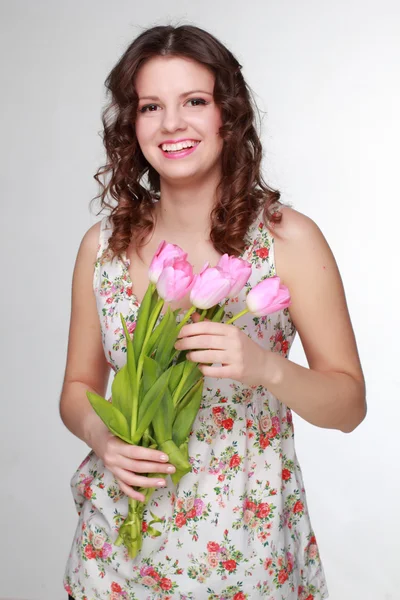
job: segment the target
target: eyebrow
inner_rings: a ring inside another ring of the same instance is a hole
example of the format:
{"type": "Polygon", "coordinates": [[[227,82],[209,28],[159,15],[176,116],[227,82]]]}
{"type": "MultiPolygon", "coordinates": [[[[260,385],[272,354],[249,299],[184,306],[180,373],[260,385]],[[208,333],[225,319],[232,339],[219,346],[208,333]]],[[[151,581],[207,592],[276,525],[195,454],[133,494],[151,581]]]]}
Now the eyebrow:
{"type": "MultiPolygon", "coordinates": [[[[191,94],[197,93],[206,94],[211,96],[214,95],[210,92],[203,90],[190,90],[192,91],[185,92],[179,95],[180,99],[187,96],[191,94]]],[[[142,96],[138,99],[141,100],[149,100],[158,101],[161,99],[157,96],[142,96]]]]}

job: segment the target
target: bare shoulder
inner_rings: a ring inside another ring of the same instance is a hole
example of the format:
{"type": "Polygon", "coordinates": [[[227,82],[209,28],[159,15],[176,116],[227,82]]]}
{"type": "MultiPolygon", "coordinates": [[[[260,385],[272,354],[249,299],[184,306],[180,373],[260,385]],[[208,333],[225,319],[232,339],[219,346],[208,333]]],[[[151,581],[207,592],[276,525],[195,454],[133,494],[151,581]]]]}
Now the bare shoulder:
{"type": "Polygon", "coordinates": [[[319,227],[312,219],[298,211],[285,206],[281,208],[282,221],[273,228],[276,233],[274,240],[276,268],[277,273],[285,284],[295,278],[303,277],[305,270],[309,272],[315,269],[324,272],[328,269],[335,271],[337,267],[335,259],[327,241],[319,227]]]}
{"type": "Polygon", "coordinates": [[[101,224],[101,220],[90,227],[86,232],[83,237],[79,248],[78,255],[78,259],[81,258],[91,260],[91,258],[94,263],[96,258],[99,242],[101,224]]]}
{"type": "Polygon", "coordinates": [[[318,226],[311,218],[300,212],[290,207],[282,206],[280,212],[282,215],[282,219],[280,223],[274,226],[274,229],[278,235],[283,241],[295,244],[295,243],[306,239],[311,235],[317,236],[322,234],[318,226]]]}
{"type": "Polygon", "coordinates": [[[82,239],[79,247],[75,263],[74,269],[72,286],[73,298],[77,301],[75,304],[86,306],[86,300],[93,295],[92,285],[93,281],[95,263],[99,246],[99,241],[101,222],[97,222],[87,230],[82,239]]]}

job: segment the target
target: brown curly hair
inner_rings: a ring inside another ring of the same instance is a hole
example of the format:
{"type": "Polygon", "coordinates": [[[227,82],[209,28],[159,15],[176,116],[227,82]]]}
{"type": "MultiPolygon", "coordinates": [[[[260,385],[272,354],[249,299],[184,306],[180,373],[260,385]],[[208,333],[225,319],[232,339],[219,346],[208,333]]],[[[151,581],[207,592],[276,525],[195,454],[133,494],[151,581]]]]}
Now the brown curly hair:
{"type": "Polygon", "coordinates": [[[107,77],[105,85],[112,98],[101,115],[104,128],[103,140],[107,157],[106,164],[99,168],[94,177],[101,187],[101,191],[93,200],[101,199],[101,210],[109,209],[113,231],[109,241],[108,250],[112,256],[123,256],[133,237],[136,249],[140,248],[154,227],[153,209],[154,203],[160,196],[160,177],[141,152],[135,132],[135,124],[138,102],[138,97],[135,88],[135,76],[146,61],[158,56],[179,56],[191,59],[205,66],[215,75],[214,100],[220,109],[222,121],[220,135],[224,141],[221,158],[222,176],[218,188],[217,201],[210,215],[210,238],[217,252],[239,256],[245,247],[245,234],[263,204],[265,221],[269,226],[281,221],[281,214],[273,211],[272,206],[278,202],[281,193],[270,188],[265,182],[260,171],[262,155],[262,146],[255,128],[255,114],[249,90],[241,72],[241,65],[229,50],[211,34],[195,26],[183,25],[176,27],[169,25],[150,28],[138,36],[130,45],[107,77]]]}

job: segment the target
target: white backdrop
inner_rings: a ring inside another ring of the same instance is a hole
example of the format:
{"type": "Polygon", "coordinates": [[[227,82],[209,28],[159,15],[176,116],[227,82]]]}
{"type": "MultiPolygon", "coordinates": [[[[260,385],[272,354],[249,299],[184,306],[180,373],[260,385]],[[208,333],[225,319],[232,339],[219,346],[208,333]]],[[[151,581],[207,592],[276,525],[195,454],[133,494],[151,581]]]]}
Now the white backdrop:
{"type": "MultiPolygon", "coordinates": [[[[327,237],[341,270],[367,383],[369,413],[362,425],[352,435],[318,429],[296,418],[297,450],[303,470],[314,529],[318,537],[332,600],[400,600],[398,565],[400,555],[399,492],[399,278],[399,208],[400,6],[397,0],[280,1],[205,0],[201,2],[113,0],[0,1],[1,60],[1,243],[2,247],[1,338],[2,409],[0,422],[1,482],[0,509],[0,599],[63,600],[62,576],[77,519],[68,480],[89,449],[65,429],[58,415],[58,401],[64,371],[69,320],[71,276],[78,246],[86,229],[99,218],[89,213],[88,202],[98,191],[92,176],[103,158],[100,113],[104,100],[103,81],[127,45],[144,28],[157,24],[194,23],[211,31],[235,52],[261,109],[267,112],[263,122],[266,179],[282,191],[283,199],[315,220],[327,237]]],[[[306,364],[299,340],[295,342],[291,359],[306,364]]]]}

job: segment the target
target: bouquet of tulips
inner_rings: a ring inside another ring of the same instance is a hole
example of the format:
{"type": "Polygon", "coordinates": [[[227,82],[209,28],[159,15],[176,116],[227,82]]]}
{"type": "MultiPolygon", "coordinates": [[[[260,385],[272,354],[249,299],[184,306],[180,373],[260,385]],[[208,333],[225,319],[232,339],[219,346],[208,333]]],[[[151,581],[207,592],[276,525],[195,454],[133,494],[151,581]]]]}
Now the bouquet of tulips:
{"type": "MultiPolygon", "coordinates": [[[[87,395],[93,408],[114,435],[128,443],[158,449],[167,454],[176,471],[171,477],[174,485],[191,470],[188,449],[189,436],[201,402],[203,385],[203,376],[196,363],[186,360],[184,351],[177,351],[174,346],[181,328],[198,308],[201,312],[201,317],[220,323],[224,315],[224,307],[219,305],[223,299],[236,297],[248,280],[251,272],[251,265],[246,260],[224,254],[216,267],[210,267],[207,263],[199,274],[194,274],[192,266],[187,260],[187,254],[178,246],[162,241],[158,248],[149,269],[149,285],[138,312],[136,326],[132,340],[121,314],[121,319],[126,338],[127,362],[116,374],[112,384],[112,402],[88,390],[87,395]],[[173,311],[168,303],[177,302],[189,293],[192,306],[183,317],[181,321],[177,323],[177,315],[180,310],[173,311]],[[159,319],[164,303],[168,305],[165,314],[159,319]]],[[[257,316],[262,316],[287,307],[291,303],[287,288],[280,283],[279,277],[271,277],[262,281],[247,294],[246,300],[247,308],[226,322],[231,323],[248,311],[257,316]]],[[[128,514],[119,531],[116,545],[125,544],[132,559],[140,551],[142,543],[142,519],[145,506],[155,488],[140,488],[140,492],[145,496],[145,503],[129,497],[128,514]]],[[[156,536],[161,534],[152,524],[162,521],[151,512],[152,520],[148,525],[148,531],[156,536]]],[[[148,477],[160,478],[160,474],[152,474],[148,477]]]]}

